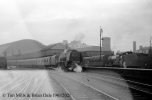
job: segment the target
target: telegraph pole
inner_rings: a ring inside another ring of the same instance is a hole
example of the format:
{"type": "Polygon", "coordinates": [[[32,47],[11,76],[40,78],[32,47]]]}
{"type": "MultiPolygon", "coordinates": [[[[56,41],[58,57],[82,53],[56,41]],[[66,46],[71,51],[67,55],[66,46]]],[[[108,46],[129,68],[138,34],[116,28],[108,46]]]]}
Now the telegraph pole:
{"type": "Polygon", "coordinates": [[[150,44],[149,51],[149,55],[152,56],[152,52],[151,45],[151,35],[150,37],[150,44]]]}
{"type": "Polygon", "coordinates": [[[103,31],[100,25],[100,61],[101,59],[101,38],[102,40],[101,35],[103,31]]]}

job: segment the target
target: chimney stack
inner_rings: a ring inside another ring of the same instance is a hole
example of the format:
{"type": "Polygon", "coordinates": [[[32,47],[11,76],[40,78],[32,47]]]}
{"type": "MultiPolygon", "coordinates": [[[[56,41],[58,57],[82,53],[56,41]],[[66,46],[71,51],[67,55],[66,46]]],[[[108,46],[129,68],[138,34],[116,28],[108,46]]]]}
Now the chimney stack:
{"type": "Polygon", "coordinates": [[[136,50],[136,41],[133,41],[133,51],[135,54],[136,50]]]}

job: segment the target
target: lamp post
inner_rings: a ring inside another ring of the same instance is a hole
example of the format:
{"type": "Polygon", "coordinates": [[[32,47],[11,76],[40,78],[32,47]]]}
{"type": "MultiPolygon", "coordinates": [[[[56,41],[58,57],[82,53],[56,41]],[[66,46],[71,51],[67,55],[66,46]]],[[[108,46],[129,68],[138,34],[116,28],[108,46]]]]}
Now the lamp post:
{"type": "Polygon", "coordinates": [[[100,25],[100,61],[101,59],[101,35],[103,32],[102,28],[101,27],[100,25]]]}

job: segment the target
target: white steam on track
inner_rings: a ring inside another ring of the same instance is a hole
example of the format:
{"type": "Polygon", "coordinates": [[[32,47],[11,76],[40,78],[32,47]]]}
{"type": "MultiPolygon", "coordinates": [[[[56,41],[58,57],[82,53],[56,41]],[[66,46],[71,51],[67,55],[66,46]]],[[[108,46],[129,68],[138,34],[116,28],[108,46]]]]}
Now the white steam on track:
{"type": "Polygon", "coordinates": [[[74,72],[82,72],[82,66],[81,66],[76,63],[75,64],[76,68],[74,68],[74,72]]]}

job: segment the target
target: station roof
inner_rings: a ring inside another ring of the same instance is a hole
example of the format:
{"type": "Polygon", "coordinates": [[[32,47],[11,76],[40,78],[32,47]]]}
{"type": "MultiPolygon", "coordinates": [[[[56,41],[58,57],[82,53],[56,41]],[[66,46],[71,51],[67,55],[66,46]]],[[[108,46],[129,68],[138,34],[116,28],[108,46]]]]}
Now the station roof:
{"type": "Polygon", "coordinates": [[[2,45],[0,45],[0,56],[4,56],[5,49],[6,50],[9,46],[9,42],[8,44],[2,45]]]}
{"type": "Polygon", "coordinates": [[[2,45],[0,45],[0,54],[3,55],[4,55],[4,52],[8,53],[6,54],[10,56],[18,54],[24,54],[33,52],[38,51],[39,51],[44,48],[45,48],[45,45],[44,45],[39,42],[35,40],[27,39],[23,39],[25,40],[21,40],[17,41],[2,45]]]}

